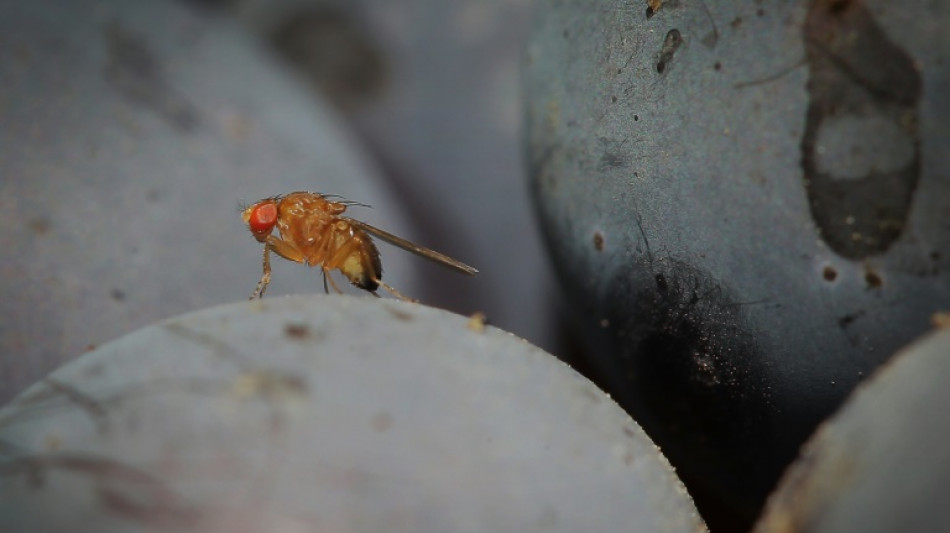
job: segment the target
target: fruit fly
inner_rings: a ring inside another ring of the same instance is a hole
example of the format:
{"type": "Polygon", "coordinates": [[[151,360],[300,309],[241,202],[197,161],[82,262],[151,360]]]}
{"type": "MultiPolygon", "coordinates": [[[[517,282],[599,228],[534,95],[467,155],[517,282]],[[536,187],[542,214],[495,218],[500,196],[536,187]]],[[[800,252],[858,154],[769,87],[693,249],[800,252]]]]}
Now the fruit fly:
{"type": "Polygon", "coordinates": [[[440,253],[418,245],[363,222],[342,215],[351,205],[364,205],[313,192],[296,192],[260,200],[242,210],[242,218],[257,241],[264,244],[262,264],[263,274],[250,299],[262,297],[271,279],[270,252],[285,259],[322,269],[324,288],[329,293],[328,280],[336,292],[342,292],[329,274],[333,270],[338,270],[355,286],[378,296],[375,291],[381,286],[399,299],[412,301],[381,280],[382,268],[378,251],[371,235],[391,244],[468,275],[474,275],[478,272],[475,268],[440,253]],[[276,226],[280,237],[272,234],[276,226]]]}

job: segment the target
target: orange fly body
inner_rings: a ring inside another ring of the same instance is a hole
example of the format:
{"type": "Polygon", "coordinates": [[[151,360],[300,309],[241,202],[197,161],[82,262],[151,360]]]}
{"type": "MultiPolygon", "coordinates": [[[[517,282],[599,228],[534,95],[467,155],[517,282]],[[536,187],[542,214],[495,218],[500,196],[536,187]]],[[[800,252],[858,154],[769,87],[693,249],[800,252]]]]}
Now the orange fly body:
{"type": "Polygon", "coordinates": [[[272,252],[285,259],[314,267],[318,266],[322,269],[325,291],[329,292],[327,280],[337,292],[342,292],[329,274],[333,270],[338,270],[355,286],[375,294],[380,285],[399,299],[411,300],[381,280],[382,268],[378,251],[371,235],[430,260],[469,275],[475,275],[478,271],[469,265],[391,234],[366,223],[342,215],[353,202],[331,200],[329,196],[311,192],[295,192],[261,200],[243,209],[242,218],[257,241],[264,244],[262,265],[263,274],[250,299],[262,297],[271,277],[270,256],[272,252]],[[276,226],[280,236],[272,235],[276,226]]]}

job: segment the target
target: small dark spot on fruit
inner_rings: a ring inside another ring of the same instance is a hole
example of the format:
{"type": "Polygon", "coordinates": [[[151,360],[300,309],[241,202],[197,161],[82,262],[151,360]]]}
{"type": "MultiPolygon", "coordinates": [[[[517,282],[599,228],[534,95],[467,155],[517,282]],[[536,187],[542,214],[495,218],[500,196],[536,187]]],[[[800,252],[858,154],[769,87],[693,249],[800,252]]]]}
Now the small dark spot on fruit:
{"type": "Polygon", "coordinates": [[[410,313],[401,310],[386,306],[386,308],[394,318],[404,321],[411,321],[413,317],[410,313]]]}
{"type": "Polygon", "coordinates": [[[637,121],[639,120],[639,116],[638,115],[634,115],[633,119],[635,120],[633,121],[637,121]]]}
{"type": "Polygon", "coordinates": [[[734,29],[738,28],[742,23],[742,18],[738,16],[730,22],[730,26],[734,29]]]}
{"type": "Polygon", "coordinates": [[[721,71],[722,66],[721,63],[722,62],[716,61],[714,64],[714,70],[719,71],[721,71]]]}
{"type": "Polygon", "coordinates": [[[661,60],[656,64],[656,68],[657,72],[662,74],[665,70],[666,66],[665,62],[661,60]]]}
{"type": "Polygon", "coordinates": [[[618,68],[616,72],[617,74],[621,74],[623,71],[623,69],[622,68],[618,68]]]}
{"type": "Polygon", "coordinates": [[[667,281],[665,277],[662,273],[655,274],[655,279],[658,290],[665,293],[668,289],[668,285],[667,281]]]}
{"type": "Polygon", "coordinates": [[[867,270],[865,273],[865,281],[869,289],[877,289],[883,286],[883,278],[876,272],[872,270],[867,270]]]}
{"type": "Polygon", "coordinates": [[[833,14],[837,15],[842,13],[850,7],[851,0],[835,0],[837,1],[830,2],[828,6],[828,11],[833,14]]]}
{"type": "Polygon", "coordinates": [[[50,219],[44,216],[31,219],[28,223],[30,230],[37,235],[42,235],[47,234],[51,226],[50,219]]]}
{"type": "Polygon", "coordinates": [[[602,251],[604,247],[604,238],[603,234],[599,232],[595,232],[593,236],[593,240],[594,248],[598,251],[602,251]]]}
{"type": "Polygon", "coordinates": [[[856,320],[864,315],[866,313],[863,311],[859,311],[847,314],[842,316],[838,318],[838,324],[841,329],[845,329],[849,326],[856,320]]]}
{"type": "Polygon", "coordinates": [[[125,292],[117,288],[113,288],[110,292],[110,297],[117,302],[121,302],[125,300],[126,296],[125,292]]]}
{"type": "Polygon", "coordinates": [[[761,17],[765,15],[764,9],[759,8],[758,10],[757,8],[756,15],[760,17],[761,17]]]}
{"type": "Polygon", "coordinates": [[[615,96],[611,96],[611,101],[612,103],[616,103],[617,101],[617,97],[615,96]]]}
{"type": "Polygon", "coordinates": [[[568,29],[564,29],[562,33],[563,37],[566,39],[570,37],[570,33],[568,29]]]}
{"type": "Polygon", "coordinates": [[[287,336],[291,338],[297,339],[301,339],[306,338],[310,336],[310,330],[307,324],[300,323],[290,323],[285,326],[284,331],[287,336]]]}
{"type": "Polygon", "coordinates": [[[648,19],[652,18],[655,14],[656,12],[652,7],[648,6],[645,13],[646,18],[648,19]]]}
{"type": "Polygon", "coordinates": [[[371,420],[371,427],[378,432],[382,433],[387,431],[393,426],[393,418],[391,414],[386,412],[379,412],[374,415],[371,420]]]}
{"type": "Polygon", "coordinates": [[[825,266],[822,273],[823,277],[825,281],[831,282],[836,280],[838,274],[835,268],[829,266],[825,266]]]}

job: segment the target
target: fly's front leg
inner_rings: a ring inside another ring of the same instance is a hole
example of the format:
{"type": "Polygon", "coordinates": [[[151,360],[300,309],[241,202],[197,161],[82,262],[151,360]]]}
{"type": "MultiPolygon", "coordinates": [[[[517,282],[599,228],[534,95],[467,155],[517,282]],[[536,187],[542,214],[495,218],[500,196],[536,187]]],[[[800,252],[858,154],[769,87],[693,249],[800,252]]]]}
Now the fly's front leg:
{"type": "Polygon", "coordinates": [[[271,276],[271,269],[269,257],[270,252],[270,248],[269,244],[265,244],[263,251],[262,266],[263,271],[262,276],[258,283],[256,288],[249,299],[251,300],[263,297],[265,291],[267,286],[270,282],[271,276]]]}
{"type": "Polygon", "coordinates": [[[268,236],[265,243],[262,262],[263,274],[255,290],[250,299],[254,299],[262,297],[271,279],[271,269],[269,255],[271,251],[281,257],[294,262],[304,263],[305,259],[303,253],[290,243],[273,236],[268,236]]]}

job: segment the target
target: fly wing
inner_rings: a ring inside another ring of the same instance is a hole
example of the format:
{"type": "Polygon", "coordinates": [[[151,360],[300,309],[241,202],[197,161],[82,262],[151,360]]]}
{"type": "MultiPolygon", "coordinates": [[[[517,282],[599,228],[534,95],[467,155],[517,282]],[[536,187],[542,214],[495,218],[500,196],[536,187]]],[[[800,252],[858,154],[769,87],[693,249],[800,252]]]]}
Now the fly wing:
{"type": "Polygon", "coordinates": [[[427,259],[451,268],[465,274],[473,276],[478,273],[478,270],[462,262],[435,251],[416,244],[373,226],[364,222],[350,218],[346,218],[346,221],[353,225],[382,240],[427,259]]]}

